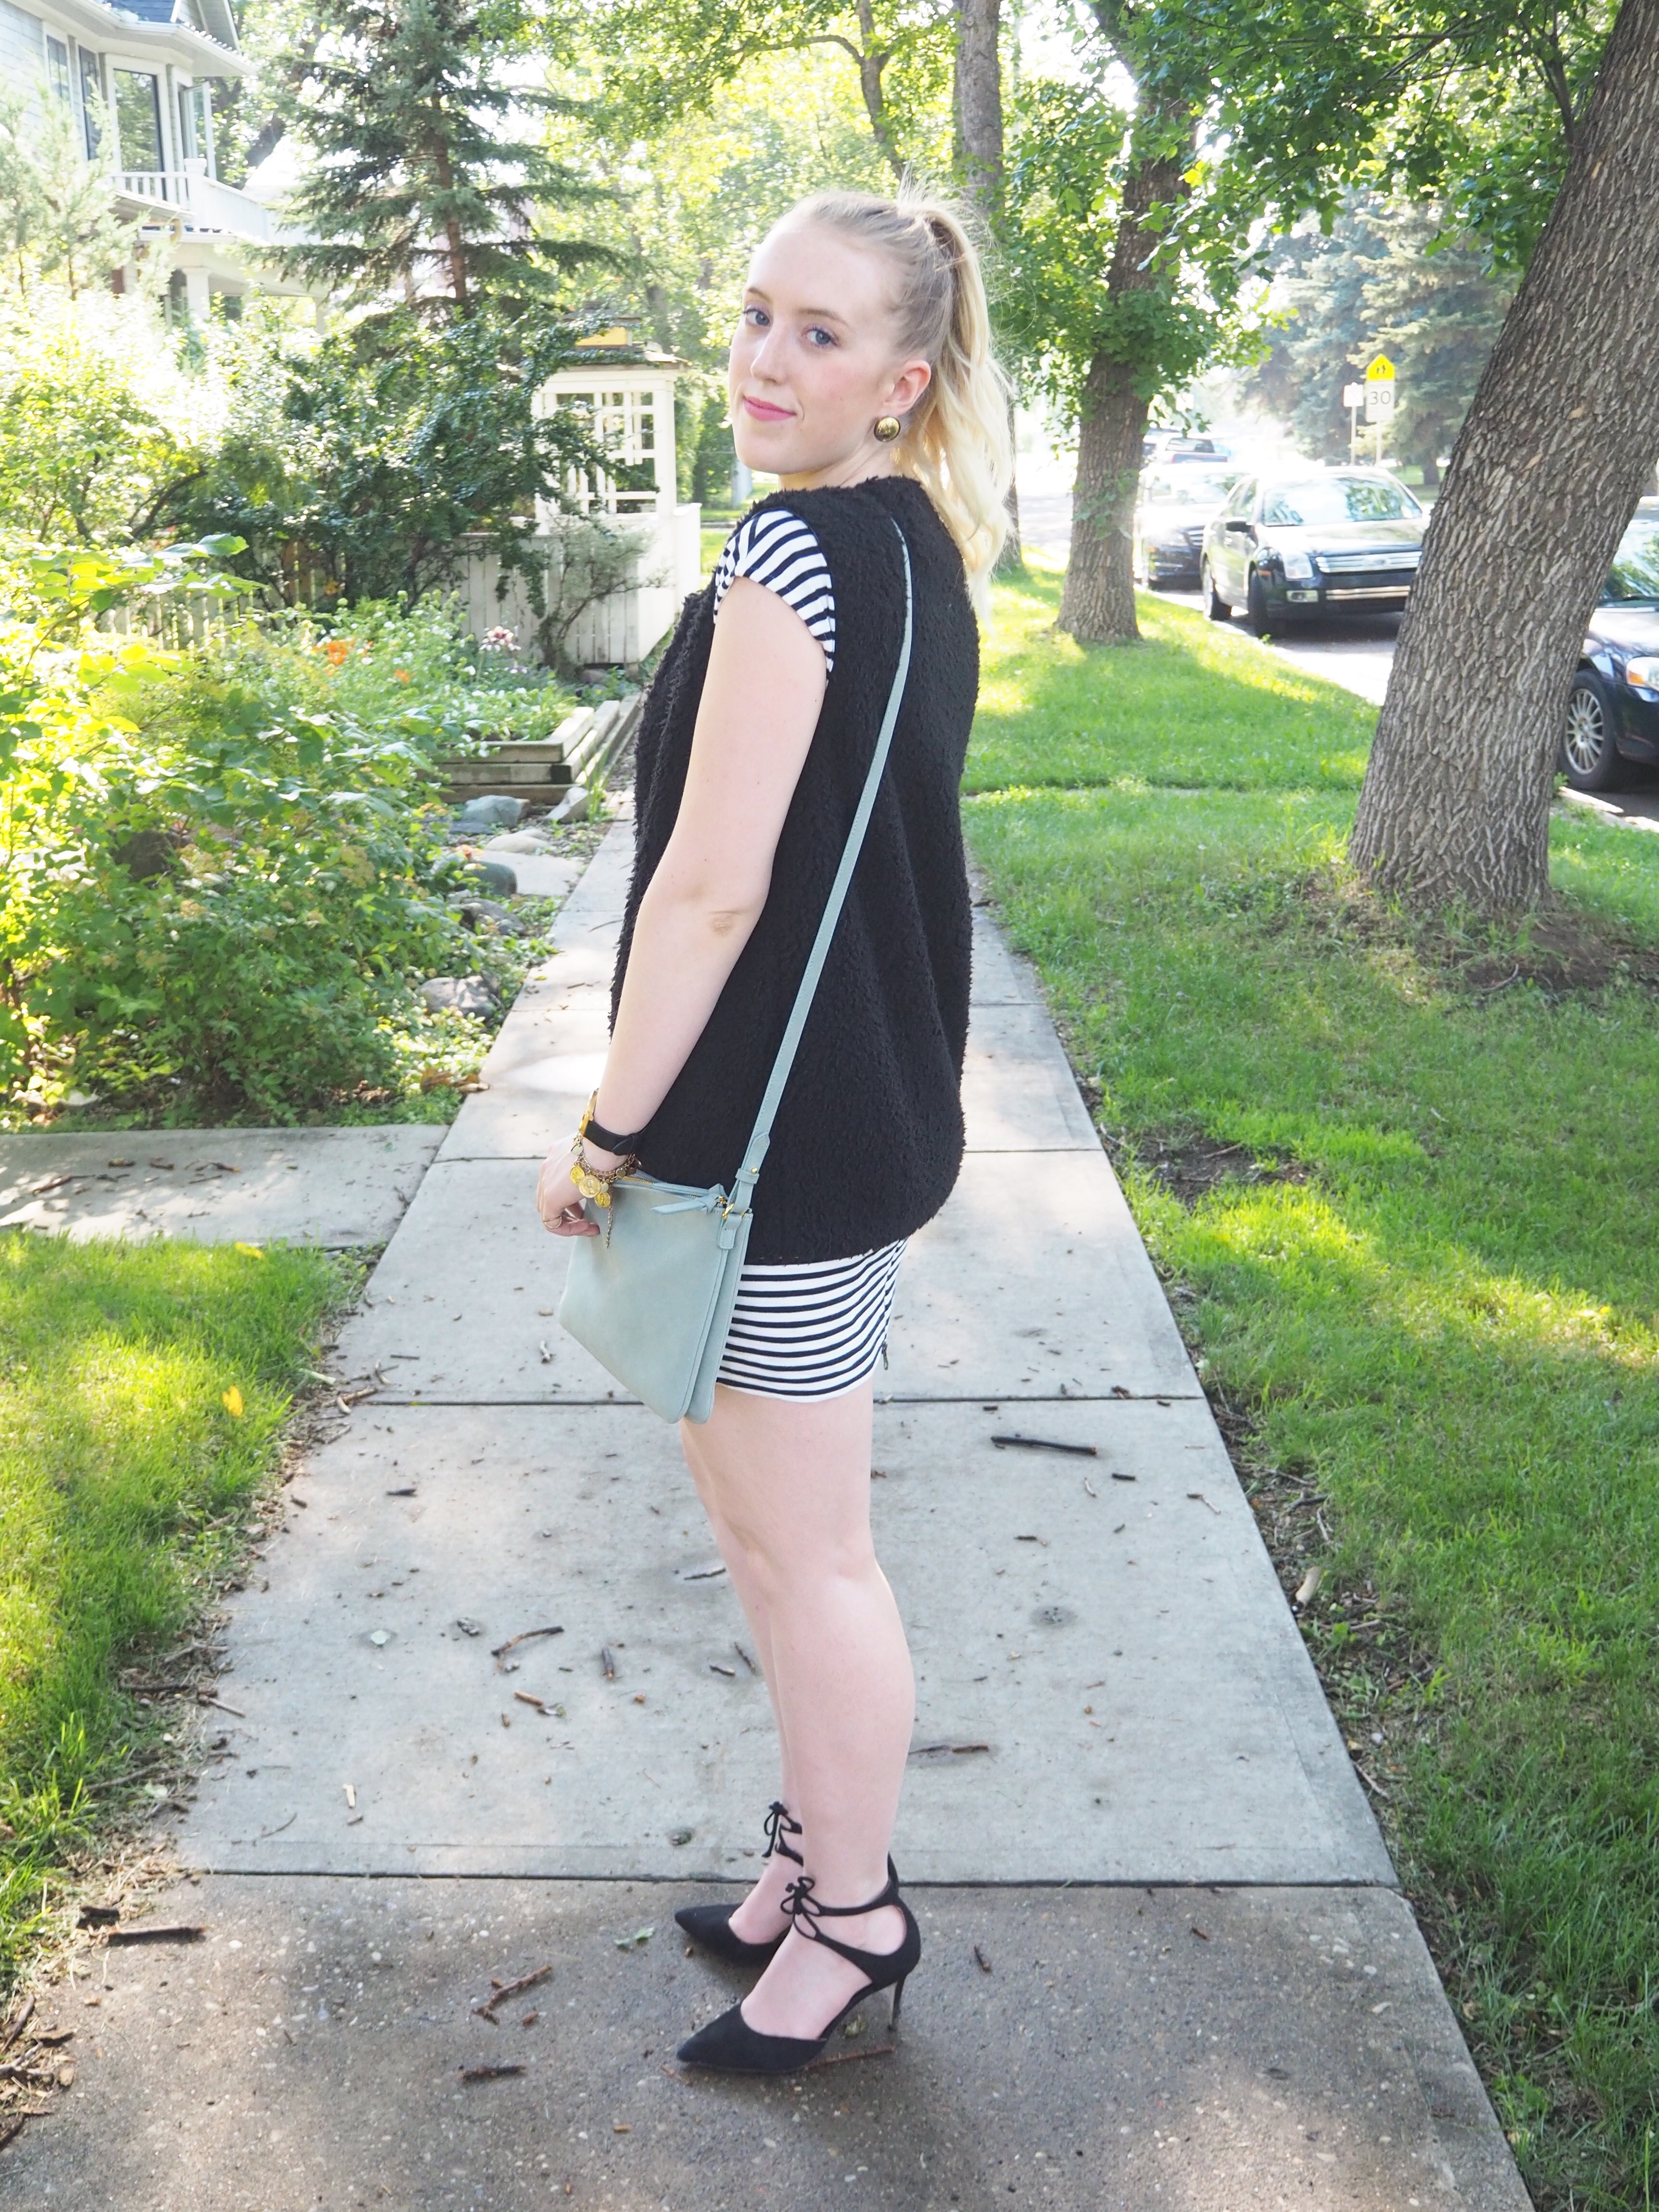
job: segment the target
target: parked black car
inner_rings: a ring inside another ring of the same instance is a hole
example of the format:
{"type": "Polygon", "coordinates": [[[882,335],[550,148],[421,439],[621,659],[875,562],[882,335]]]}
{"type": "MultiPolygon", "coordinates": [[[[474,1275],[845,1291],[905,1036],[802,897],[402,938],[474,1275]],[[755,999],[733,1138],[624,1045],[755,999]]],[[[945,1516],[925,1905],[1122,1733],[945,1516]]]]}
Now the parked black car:
{"type": "Polygon", "coordinates": [[[1578,790],[1595,792],[1625,782],[1631,763],[1659,762],[1659,498],[1643,499],[1625,533],[1589,625],[1570,699],[1560,762],[1568,783],[1578,790]]]}
{"type": "Polygon", "coordinates": [[[1234,474],[1184,462],[1142,477],[1134,521],[1133,562],[1135,580],[1152,587],[1195,586],[1199,580],[1206,523],[1225,501],[1234,474]]]}
{"type": "Polygon", "coordinates": [[[1299,621],[1401,610],[1416,576],[1426,523],[1426,513],[1404,486],[1381,470],[1309,470],[1241,481],[1205,531],[1201,579],[1211,620],[1225,621],[1241,605],[1256,635],[1299,621]]]}

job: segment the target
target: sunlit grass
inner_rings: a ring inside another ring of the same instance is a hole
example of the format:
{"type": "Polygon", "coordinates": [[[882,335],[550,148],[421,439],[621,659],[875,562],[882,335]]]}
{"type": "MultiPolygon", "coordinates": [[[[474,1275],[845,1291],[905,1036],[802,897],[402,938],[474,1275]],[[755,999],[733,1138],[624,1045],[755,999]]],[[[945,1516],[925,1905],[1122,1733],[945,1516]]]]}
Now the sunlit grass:
{"type": "Polygon", "coordinates": [[[138,1740],[155,1730],[116,1680],[124,1660],[162,1650],[191,1623],[241,1541],[242,1515],[273,1464],[293,1391],[315,1358],[319,1320],[349,1284],[346,1263],[310,1251],[183,1244],[84,1244],[16,1233],[0,1237],[0,1979],[19,1966],[43,1902],[97,1820],[118,1806],[138,1740]]]}
{"type": "Polygon", "coordinates": [[[963,787],[973,793],[1014,784],[1069,787],[1109,785],[1358,791],[1375,720],[1374,708],[1261,650],[1247,637],[1147,592],[1139,596],[1141,644],[1085,650],[1054,630],[1062,582],[1060,570],[1033,552],[1027,579],[995,588],[994,628],[983,641],[981,701],[963,787]]]}
{"type": "MultiPolygon", "coordinates": [[[[1304,789],[1161,791],[1111,782],[1115,739],[1072,739],[1102,767],[1092,790],[1039,788],[1067,740],[1047,726],[1021,758],[1013,722],[999,720],[991,744],[1012,788],[969,801],[968,830],[1015,940],[1036,957],[1080,1074],[1097,1086],[1139,1223],[1161,1268],[1196,1294],[1182,1311],[1209,1383],[1249,1413],[1257,1460],[1316,1478],[1336,1540],[1331,1586],[1367,1585],[1437,1669],[1432,1695],[1400,1693],[1386,1718],[1395,1772],[1390,1837],[1529,2183],[1544,2205],[1601,2212],[1644,2203],[1644,2171],[1659,2155],[1659,1015],[1651,990],[1619,976],[1594,992],[1474,988],[1462,981],[1457,946],[1356,899],[1341,866],[1353,799],[1310,772],[1304,789]],[[1241,1146],[1279,1181],[1234,1177],[1186,1206],[1149,1170],[1157,1146],[1202,1138],[1241,1146]]],[[[1577,817],[1553,825],[1553,879],[1585,919],[1624,944],[1659,945],[1659,840],[1577,817]]],[[[1182,684],[1153,684],[1193,717],[1180,749],[1200,767],[1232,756],[1215,734],[1270,713],[1261,688],[1212,655],[1204,632],[1182,684]]],[[[1156,666],[1148,653],[1083,657],[1039,635],[1048,603],[1034,591],[987,654],[993,667],[1051,653],[1066,684],[1100,686],[1101,714],[1133,725],[1133,669],[1156,666]]],[[[1291,701],[1283,758],[1326,757],[1291,701]]],[[[1309,1633],[1334,1644],[1345,1628],[1313,1607],[1309,1633]]]]}

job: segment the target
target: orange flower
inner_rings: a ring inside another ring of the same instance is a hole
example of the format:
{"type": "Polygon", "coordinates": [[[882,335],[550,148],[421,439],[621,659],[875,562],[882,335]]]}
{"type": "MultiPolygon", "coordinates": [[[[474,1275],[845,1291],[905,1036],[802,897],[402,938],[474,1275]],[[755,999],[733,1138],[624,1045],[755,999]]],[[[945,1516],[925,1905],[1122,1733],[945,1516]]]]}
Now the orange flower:
{"type": "Polygon", "coordinates": [[[411,680],[409,670],[400,668],[394,671],[394,674],[398,681],[406,684],[411,680]]]}
{"type": "Polygon", "coordinates": [[[348,641],[338,639],[333,639],[327,641],[325,648],[327,658],[332,666],[337,669],[349,656],[351,648],[348,641]]]}

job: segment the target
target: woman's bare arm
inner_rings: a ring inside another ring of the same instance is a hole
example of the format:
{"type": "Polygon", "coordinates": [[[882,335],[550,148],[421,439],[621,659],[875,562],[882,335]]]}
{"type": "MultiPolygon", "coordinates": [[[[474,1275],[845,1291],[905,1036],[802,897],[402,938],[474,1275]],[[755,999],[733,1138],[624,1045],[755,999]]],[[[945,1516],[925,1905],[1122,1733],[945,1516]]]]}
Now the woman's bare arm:
{"type": "MultiPolygon", "coordinates": [[[[653,1117],[695,1046],[767,901],[778,840],[817,723],[827,679],[823,647],[798,614],[770,590],[741,576],[727,589],[714,629],[684,787],[673,832],[638,909],[624,982],[597,1103],[598,1119],[611,1129],[641,1129],[653,1117]]],[[[543,1170],[540,1206],[548,1225],[574,1230],[574,1194],[556,1158],[543,1170]]],[[[603,1169],[611,1157],[589,1146],[589,1158],[603,1169]]]]}

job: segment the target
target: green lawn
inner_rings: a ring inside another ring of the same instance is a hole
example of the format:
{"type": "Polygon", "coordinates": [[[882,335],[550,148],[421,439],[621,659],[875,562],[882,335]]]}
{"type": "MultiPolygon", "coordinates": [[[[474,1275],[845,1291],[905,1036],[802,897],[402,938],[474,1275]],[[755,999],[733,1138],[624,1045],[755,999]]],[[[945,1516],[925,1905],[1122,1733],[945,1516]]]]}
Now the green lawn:
{"type": "Polygon", "coordinates": [[[1145,594],[1140,599],[1144,645],[1129,655],[1088,653],[1053,629],[1060,603],[1060,572],[1033,560],[1027,587],[1000,593],[995,641],[984,657],[979,710],[963,786],[970,793],[1035,786],[1358,791],[1376,711],[1351,694],[1261,652],[1250,639],[1145,594]]]}
{"type": "Polygon", "coordinates": [[[1144,602],[1150,647],[1086,653],[1044,635],[1055,593],[1052,574],[1001,591],[965,818],[1013,939],[1036,957],[1159,1267],[1172,1279],[1208,1385],[1247,1419],[1246,1461],[1297,1477],[1326,1500],[1328,1582],[1304,1622],[1350,1732],[1360,1723],[1391,1844],[1539,2203],[1602,2212],[1659,2202],[1659,841],[1577,818],[1553,830],[1558,936],[1614,941],[1607,979],[1593,988],[1544,988],[1531,935],[1456,941],[1376,907],[1345,878],[1341,859],[1363,750],[1364,712],[1184,611],[1144,602]],[[1216,1160],[1238,1171],[1180,1183],[1159,1164],[1216,1160]],[[1019,701],[1036,708],[1021,751],[1019,701]]]}
{"type": "Polygon", "coordinates": [[[15,1232],[0,1237],[0,1989],[21,1968],[88,1847],[139,1806],[142,1780],[177,1771],[162,1729],[175,1730],[178,1705],[143,1709],[117,1683],[124,1662],[155,1662],[190,1627],[245,1545],[249,1510],[274,1468],[292,1395],[316,1360],[320,1320],[350,1289],[349,1267],[325,1255],[272,1248],[87,1244],[15,1232]]]}

